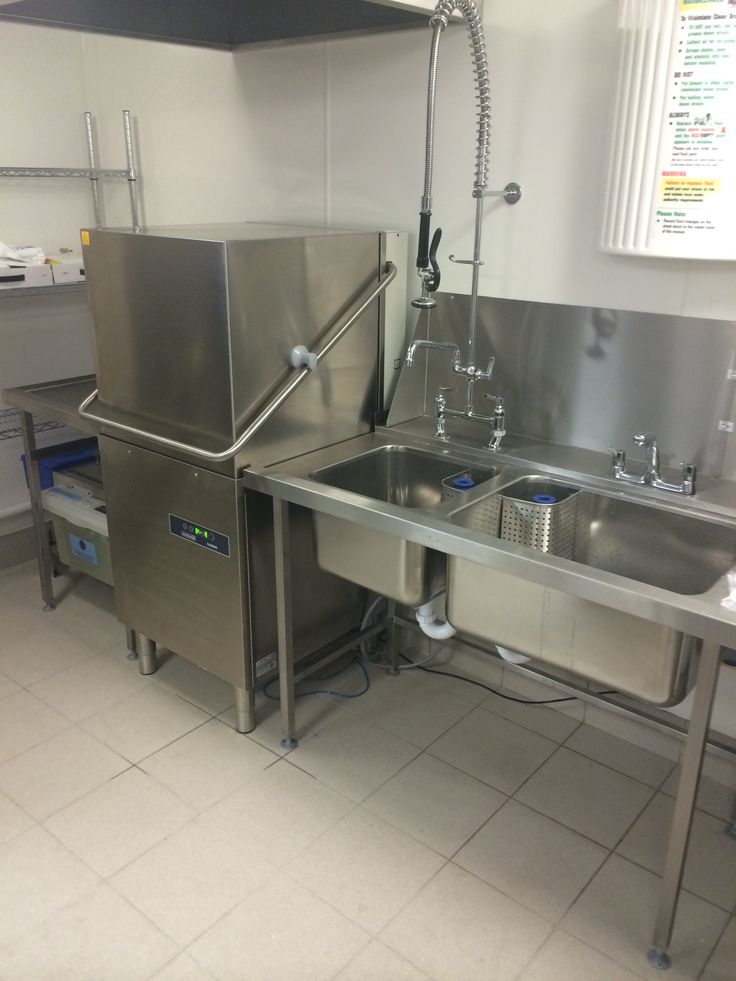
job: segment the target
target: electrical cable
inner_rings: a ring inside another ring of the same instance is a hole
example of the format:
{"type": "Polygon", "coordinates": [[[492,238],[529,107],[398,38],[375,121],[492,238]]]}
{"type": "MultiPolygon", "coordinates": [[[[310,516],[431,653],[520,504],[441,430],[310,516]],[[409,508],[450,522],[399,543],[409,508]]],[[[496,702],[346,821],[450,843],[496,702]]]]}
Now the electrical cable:
{"type": "MultiPolygon", "coordinates": [[[[354,665],[358,666],[363,674],[364,686],[360,692],[349,693],[326,689],[313,689],[305,691],[295,692],[295,698],[318,694],[347,699],[353,699],[363,696],[370,688],[370,679],[361,656],[357,656],[338,670],[328,675],[316,677],[310,680],[318,682],[329,680],[342,674],[354,665]]],[[[276,680],[266,683],[263,689],[264,697],[274,701],[280,701],[279,696],[271,694],[268,690],[269,685],[276,684],[276,680]]]]}
{"type": "MultiPolygon", "coordinates": [[[[481,682],[457,674],[424,667],[415,662],[411,662],[405,655],[400,653],[399,656],[424,672],[463,681],[481,688],[505,700],[528,705],[546,705],[563,703],[579,700],[577,696],[540,700],[528,700],[507,695],[481,682]]],[[[618,691],[605,691],[595,693],[601,695],[618,694],[618,691]]]]}

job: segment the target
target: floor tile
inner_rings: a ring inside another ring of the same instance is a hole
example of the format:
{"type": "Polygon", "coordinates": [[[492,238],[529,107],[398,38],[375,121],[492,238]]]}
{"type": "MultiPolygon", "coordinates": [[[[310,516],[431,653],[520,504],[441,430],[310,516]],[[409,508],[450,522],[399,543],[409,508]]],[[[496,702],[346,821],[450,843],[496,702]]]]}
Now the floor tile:
{"type": "Polygon", "coordinates": [[[258,843],[260,853],[276,864],[283,865],[353,809],[355,805],[345,796],[327,787],[286,760],[281,760],[263,772],[250,777],[247,783],[220,801],[205,813],[213,825],[220,824],[232,833],[247,830],[249,839],[258,843]]]}
{"type": "Polygon", "coordinates": [[[63,622],[62,629],[66,632],[82,640],[99,652],[107,650],[116,644],[125,642],[126,633],[124,625],[120,623],[114,613],[110,613],[103,609],[91,609],[81,616],[73,617],[63,622]]]}
{"type": "Polygon", "coordinates": [[[34,826],[34,820],[12,800],[0,792],[0,845],[34,826]]]}
{"type": "Polygon", "coordinates": [[[253,892],[275,873],[276,868],[262,857],[260,844],[245,827],[236,832],[213,823],[205,814],[176,831],[110,879],[111,885],[182,947],[187,945],[253,892]]]}
{"type": "MultiPolygon", "coordinates": [[[[321,695],[314,695],[296,699],[296,737],[301,741],[308,739],[335,721],[345,717],[345,710],[337,700],[321,695]]],[[[281,757],[290,752],[280,745],[283,735],[279,702],[257,693],[256,698],[256,728],[247,736],[281,757]]],[[[235,727],[235,711],[232,707],[218,717],[230,727],[235,727]]]]}
{"type": "Polygon", "coordinates": [[[212,975],[194,961],[188,953],[182,952],[157,973],[151,977],[149,981],[215,981],[212,975]]]}
{"type": "MultiPolygon", "coordinates": [[[[724,834],[723,820],[696,810],[694,817],[684,875],[684,888],[730,912],[736,905],[736,842],[724,834]]],[[[659,875],[663,875],[675,800],[659,793],[649,804],[619,845],[616,852],[659,875]]]]}
{"type": "Polygon", "coordinates": [[[557,929],[540,949],[530,965],[522,974],[519,981],[637,981],[638,976],[601,953],[557,929]]]}
{"type": "Polygon", "coordinates": [[[86,794],[129,767],[128,762],[82,730],[75,727],[64,731],[27,751],[0,765],[0,788],[35,818],[40,821],[86,794]]]}
{"type": "Polygon", "coordinates": [[[76,981],[121,981],[146,978],[176,953],[176,945],[105,883],[101,883],[84,897],[35,927],[16,942],[0,947],[0,973],[9,981],[72,979],[76,981]]]}
{"type": "Polygon", "coordinates": [[[512,800],[501,808],[459,852],[454,859],[456,863],[548,920],[559,920],[608,856],[608,851],[567,828],[512,800]]]}
{"type": "Polygon", "coordinates": [[[360,717],[363,721],[374,724],[420,748],[426,747],[469,712],[468,703],[437,687],[427,684],[416,678],[405,677],[403,673],[396,677],[372,673],[372,687],[365,695],[346,704],[346,709],[360,717]]]}
{"type": "Polygon", "coordinates": [[[614,847],[636,818],[653,795],[653,791],[642,784],[563,747],[533,775],[516,796],[518,800],[607,847],[614,847]]]}
{"type": "Polygon", "coordinates": [[[0,700],[21,690],[20,686],[6,675],[0,674],[0,700]]]}
{"type": "Polygon", "coordinates": [[[380,939],[437,981],[507,981],[516,977],[551,930],[551,925],[533,913],[468,873],[449,863],[435,877],[381,932],[380,939]]]}
{"type": "Polygon", "coordinates": [[[31,686],[31,692],[73,722],[80,722],[120,702],[151,684],[150,678],[127,670],[104,653],[100,653],[77,665],[31,686]]]}
{"type": "Polygon", "coordinates": [[[142,770],[151,774],[198,810],[204,810],[241,785],[251,776],[265,769],[279,758],[258,744],[233,730],[217,719],[213,719],[141,761],[139,765],[142,770]]]}
{"type": "Polygon", "coordinates": [[[357,808],[300,853],[286,868],[287,873],[366,930],[374,934],[389,921],[445,863],[444,858],[362,808],[357,808]]]}
{"type": "Polygon", "coordinates": [[[625,740],[588,725],[581,725],[565,742],[566,747],[652,787],[658,788],[673,770],[674,764],[671,760],[636,746],[625,740]]]}
{"type": "Polygon", "coordinates": [[[726,930],[720,940],[701,977],[700,981],[732,981],[736,973],[736,918],[732,918],[726,930]]]}
{"type": "Polygon", "coordinates": [[[159,669],[152,677],[160,685],[211,715],[219,715],[232,706],[234,699],[233,686],[225,682],[194,664],[182,658],[176,658],[171,667],[167,665],[159,669]]]}
{"type": "Polygon", "coordinates": [[[559,743],[571,735],[580,725],[580,720],[543,705],[525,704],[510,699],[519,699],[524,697],[517,693],[499,686],[499,695],[490,694],[481,705],[484,709],[559,743]]]}
{"type": "Polygon", "coordinates": [[[351,962],[336,975],[334,981],[430,981],[427,975],[398,954],[374,938],[351,962]]]}
{"type": "Polygon", "coordinates": [[[431,746],[429,751],[433,755],[494,787],[505,794],[511,794],[558,748],[556,743],[495,715],[481,708],[477,708],[431,746]]]}
{"type": "Polygon", "coordinates": [[[0,642],[0,671],[21,686],[28,687],[86,660],[97,652],[94,648],[78,638],[67,633],[59,626],[54,628],[49,626],[35,631],[7,643],[0,642]]]}
{"type": "Polygon", "coordinates": [[[362,806],[446,857],[451,857],[504,802],[507,798],[496,790],[434,757],[425,753],[415,759],[368,798],[362,806]]]}
{"type": "MultiPolygon", "coordinates": [[[[659,899],[661,880],[651,873],[613,854],[576,902],[561,923],[562,928],[644,978],[653,979],[663,975],[648,965],[646,955],[651,945],[653,926],[659,899]]],[[[727,919],[726,913],[683,890],[680,897],[670,953],[673,965],[667,972],[667,981],[691,981],[698,976],[716,944],[727,919]]]]}
{"type": "Polygon", "coordinates": [[[0,714],[0,762],[7,760],[70,727],[71,723],[40,700],[23,689],[3,699],[0,714]]]}
{"type": "MultiPolygon", "coordinates": [[[[716,781],[702,774],[698,788],[696,802],[696,806],[707,813],[727,821],[731,818],[736,800],[736,786],[727,785],[716,781]]],[[[661,787],[661,791],[674,798],[677,792],[681,767],[677,766],[670,776],[661,787]]]]}
{"type": "Polygon", "coordinates": [[[248,981],[292,981],[329,981],[367,942],[368,934],[303,887],[284,875],[279,874],[225,917],[189,948],[189,953],[220,981],[243,981],[243,965],[248,964],[248,981]]]}
{"type": "Polygon", "coordinates": [[[304,740],[288,757],[292,762],[326,784],[358,802],[362,801],[418,754],[417,748],[379,728],[365,724],[345,713],[343,717],[333,722],[315,735],[304,740]]]}
{"type": "Polygon", "coordinates": [[[138,857],[158,842],[195,816],[195,811],[151,777],[135,768],[131,768],[78,801],[48,819],[44,826],[103,877],[107,877],[138,857]]]}
{"type": "MultiPolygon", "coordinates": [[[[99,881],[98,876],[43,828],[36,826],[0,846],[0,915],[3,943],[7,944],[23,936],[31,929],[90,891],[99,881]]],[[[5,971],[0,967],[0,976],[5,977],[5,971]]]]}
{"type": "Polygon", "coordinates": [[[85,720],[82,724],[87,731],[132,762],[137,762],[157,751],[210,719],[208,715],[182,699],[152,684],[141,691],[85,720]]]}

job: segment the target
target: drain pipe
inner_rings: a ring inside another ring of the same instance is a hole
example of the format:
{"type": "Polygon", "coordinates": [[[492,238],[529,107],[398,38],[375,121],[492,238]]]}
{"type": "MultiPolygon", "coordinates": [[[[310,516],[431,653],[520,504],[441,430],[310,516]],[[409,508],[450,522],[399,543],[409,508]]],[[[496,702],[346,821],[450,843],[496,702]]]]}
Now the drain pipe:
{"type": "Polygon", "coordinates": [[[438,619],[435,603],[441,600],[443,608],[445,593],[440,593],[428,602],[415,609],[417,622],[423,632],[432,639],[439,640],[446,640],[456,635],[457,631],[447,620],[438,619]]]}

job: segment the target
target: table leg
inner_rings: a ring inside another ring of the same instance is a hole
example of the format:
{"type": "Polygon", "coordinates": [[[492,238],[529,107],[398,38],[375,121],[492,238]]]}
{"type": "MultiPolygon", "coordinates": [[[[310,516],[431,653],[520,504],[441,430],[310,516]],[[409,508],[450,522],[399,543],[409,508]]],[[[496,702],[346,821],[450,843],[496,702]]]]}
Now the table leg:
{"type": "Polygon", "coordinates": [[[273,502],[274,522],[276,602],[278,657],[281,714],[283,734],[282,747],[289,749],[296,747],[297,741],[295,734],[295,694],[292,607],[292,584],[291,579],[289,511],[288,502],[274,497],[273,502]]]}
{"type": "Polygon", "coordinates": [[[52,582],[52,559],[43,507],[39,470],[35,459],[36,445],[32,414],[25,411],[20,412],[33,523],[35,535],[41,592],[44,603],[44,611],[53,611],[56,607],[52,582]]]}
{"type": "Polygon", "coordinates": [[[653,938],[653,945],[647,956],[650,965],[664,971],[672,964],[668,953],[677,909],[694,809],[720,664],[720,646],[704,640],[699,660],[693,707],[683,756],[667,856],[653,938]]]}
{"type": "Polygon", "coordinates": [[[386,621],[386,653],[388,664],[385,672],[390,675],[399,676],[399,671],[398,662],[399,656],[397,640],[396,609],[396,604],[394,600],[388,598],[387,602],[386,621]]]}
{"type": "Polygon", "coordinates": [[[248,733],[254,730],[256,725],[255,716],[255,693],[254,689],[248,689],[238,686],[234,686],[234,700],[236,720],[236,730],[240,733],[248,733]]]}
{"type": "Polygon", "coordinates": [[[139,669],[141,674],[146,675],[150,675],[156,672],[158,665],[156,650],[156,643],[141,633],[136,631],[137,648],[139,657],[139,669]]]}

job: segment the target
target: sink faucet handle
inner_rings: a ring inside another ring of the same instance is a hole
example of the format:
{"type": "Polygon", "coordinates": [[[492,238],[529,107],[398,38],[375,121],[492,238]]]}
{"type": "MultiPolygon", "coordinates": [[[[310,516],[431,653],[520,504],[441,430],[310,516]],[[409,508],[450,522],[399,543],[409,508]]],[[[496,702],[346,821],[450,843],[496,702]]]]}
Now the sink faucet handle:
{"type": "Polygon", "coordinates": [[[639,446],[651,447],[656,445],[657,441],[656,435],[651,433],[642,433],[634,436],[633,439],[634,443],[639,446]]]}
{"type": "Polygon", "coordinates": [[[694,464],[682,463],[682,487],[683,493],[691,495],[695,493],[695,487],[697,475],[697,466],[694,464]]]}
{"type": "Polygon", "coordinates": [[[439,395],[439,393],[453,392],[457,390],[455,386],[447,386],[439,385],[437,390],[439,395]]]}
{"type": "Polygon", "coordinates": [[[611,461],[612,471],[615,473],[624,471],[626,464],[626,452],[623,450],[609,447],[609,451],[611,454],[611,461]]]}

